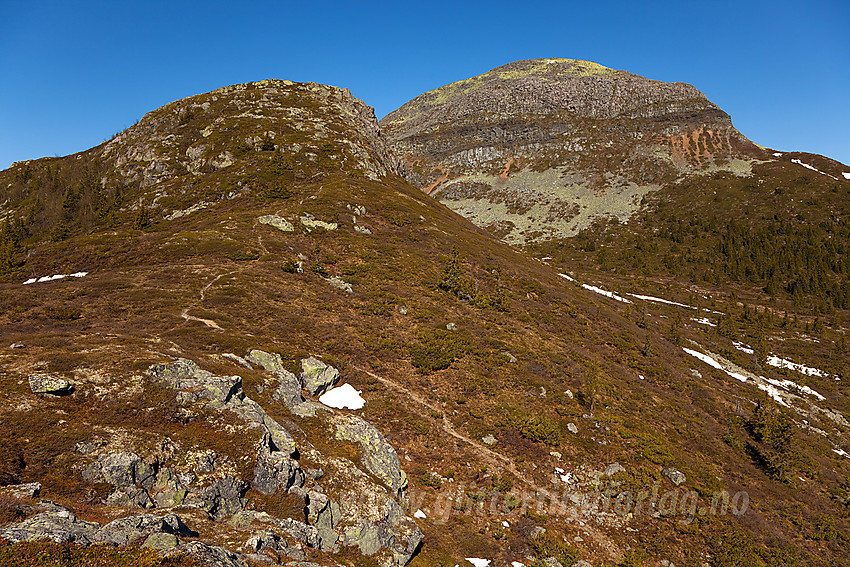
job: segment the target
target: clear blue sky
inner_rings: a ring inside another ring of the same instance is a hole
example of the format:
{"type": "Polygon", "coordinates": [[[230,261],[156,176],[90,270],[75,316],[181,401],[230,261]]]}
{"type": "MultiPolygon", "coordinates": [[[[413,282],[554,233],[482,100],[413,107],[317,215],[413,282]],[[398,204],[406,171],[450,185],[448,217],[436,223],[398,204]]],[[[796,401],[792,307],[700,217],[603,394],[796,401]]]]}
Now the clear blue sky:
{"type": "Polygon", "coordinates": [[[345,87],[374,107],[379,118],[424,91],[483,72],[513,60],[543,57],[583,58],[659,80],[690,82],[730,114],[736,127],[755,142],[781,150],[811,151],[850,163],[850,0],[661,2],[645,1],[470,2],[437,0],[408,6],[403,2],[338,2],[334,0],[287,2],[208,2],[36,1],[0,0],[0,170],[17,160],[73,153],[98,144],[151,110],[173,100],[231,84],[271,78],[321,82],[345,87]]]}

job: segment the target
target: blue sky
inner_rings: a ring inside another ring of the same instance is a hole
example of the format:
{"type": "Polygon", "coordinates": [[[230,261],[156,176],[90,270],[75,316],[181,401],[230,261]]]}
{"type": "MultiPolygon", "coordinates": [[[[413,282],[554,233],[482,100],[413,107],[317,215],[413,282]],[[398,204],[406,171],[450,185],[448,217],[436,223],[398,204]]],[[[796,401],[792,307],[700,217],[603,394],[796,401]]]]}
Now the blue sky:
{"type": "Polygon", "coordinates": [[[781,150],[811,151],[850,164],[850,8],[848,0],[665,2],[642,1],[524,2],[422,2],[408,7],[402,2],[218,2],[114,2],[27,2],[0,0],[0,169],[22,159],[71,154],[98,144],[150,111],[170,101],[225,85],[270,78],[320,82],[345,87],[374,107],[379,118],[420,93],[519,59],[554,57],[585,59],[659,80],[690,82],[730,114],[736,127],[755,142],[781,150]]]}

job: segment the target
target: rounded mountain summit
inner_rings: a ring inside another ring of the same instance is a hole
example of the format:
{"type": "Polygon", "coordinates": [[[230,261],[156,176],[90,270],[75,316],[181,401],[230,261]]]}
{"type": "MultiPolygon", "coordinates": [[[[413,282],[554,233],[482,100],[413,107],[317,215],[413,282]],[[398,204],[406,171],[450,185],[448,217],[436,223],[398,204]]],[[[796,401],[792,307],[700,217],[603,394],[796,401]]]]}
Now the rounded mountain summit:
{"type": "Polygon", "coordinates": [[[526,60],[510,63],[478,76],[458,81],[418,96],[381,120],[381,129],[404,162],[409,180],[459,213],[511,243],[520,244],[572,236],[600,217],[628,221],[645,195],[682,176],[722,170],[748,172],[753,160],[771,155],[736,131],[729,116],[696,88],[686,83],[665,83],[587,61],[555,58],[526,60]]]}

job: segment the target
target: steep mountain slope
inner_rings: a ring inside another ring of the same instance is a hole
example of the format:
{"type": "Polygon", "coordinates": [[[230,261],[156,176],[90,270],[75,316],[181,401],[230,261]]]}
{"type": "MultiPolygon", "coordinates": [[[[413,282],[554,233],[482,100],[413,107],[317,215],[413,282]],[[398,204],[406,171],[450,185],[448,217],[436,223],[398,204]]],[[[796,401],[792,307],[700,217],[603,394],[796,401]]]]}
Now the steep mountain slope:
{"type": "MultiPolygon", "coordinates": [[[[750,354],[734,346],[758,314],[701,295],[688,299],[691,308],[613,296],[516,251],[424,194],[401,177],[369,108],[340,88],[266,80],[229,87],[165,105],[104,145],[73,156],[19,163],[0,174],[4,282],[0,290],[0,538],[0,559],[11,564],[35,564],[48,554],[119,564],[158,560],[159,552],[176,553],[169,562],[236,565],[308,560],[321,565],[458,565],[470,558],[509,564],[638,564],[846,564],[847,430],[848,397],[832,366],[807,374],[765,364],[756,337],[750,354]],[[354,386],[366,404],[332,409],[319,400],[333,383],[354,386]],[[715,329],[697,320],[735,314],[715,329]],[[41,501],[19,484],[41,483],[41,501]],[[39,536],[75,545],[50,544],[39,536]]],[[[761,326],[793,346],[808,337],[764,316],[761,326]]]]}

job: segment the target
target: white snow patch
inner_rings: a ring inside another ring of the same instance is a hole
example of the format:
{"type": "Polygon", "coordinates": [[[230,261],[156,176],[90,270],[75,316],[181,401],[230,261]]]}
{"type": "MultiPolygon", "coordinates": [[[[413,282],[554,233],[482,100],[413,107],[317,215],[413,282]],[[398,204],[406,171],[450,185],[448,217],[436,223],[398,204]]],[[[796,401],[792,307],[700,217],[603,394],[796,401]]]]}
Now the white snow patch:
{"type": "Polygon", "coordinates": [[[774,152],[772,155],[775,157],[781,157],[783,154],[780,152],[774,152]]]}
{"type": "Polygon", "coordinates": [[[512,567],[524,567],[526,566],[522,563],[517,561],[512,561],[514,562],[511,562],[512,567]]]}
{"type": "Polygon", "coordinates": [[[54,281],[62,279],[69,277],[81,278],[86,276],[89,272],[78,272],[71,274],[56,274],[49,276],[44,276],[36,278],[31,278],[22,283],[25,285],[29,285],[33,283],[42,283],[50,281],[54,281]]]}
{"type": "Polygon", "coordinates": [[[738,350],[743,352],[747,354],[754,354],[754,350],[748,346],[740,342],[733,342],[733,346],[738,350]]]}
{"type": "Polygon", "coordinates": [[[466,558],[466,560],[470,562],[474,567],[488,567],[492,560],[477,558],[466,558]]]}
{"type": "Polygon", "coordinates": [[[697,351],[683,347],[684,351],[694,357],[717,369],[742,382],[748,382],[747,377],[739,373],[727,369],[717,361],[711,357],[697,351]]]}
{"type": "MultiPolygon", "coordinates": [[[[699,308],[685,304],[664,299],[652,296],[629,293],[625,294],[645,301],[661,303],[680,307],[690,309],[699,310],[699,308]]],[[[713,314],[723,315],[724,313],[704,308],[702,311],[713,314]]]]}
{"type": "Polygon", "coordinates": [[[641,380],[645,380],[645,377],[642,375],[638,375],[638,378],[641,380]]]}
{"type": "Polygon", "coordinates": [[[810,165],[805,163],[798,159],[791,159],[791,162],[797,164],[831,178],[837,180],[839,179],[814,167],[810,165]]]}
{"type": "Polygon", "coordinates": [[[564,483],[570,483],[571,479],[571,473],[564,473],[566,474],[560,475],[560,480],[564,483]]]}
{"type": "Polygon", "coordinates": [[[709,356],[701,353],[697,351],[683,347],[683,350],[690,355],[721,371],[725,371],[722,365],[709,356]]]}
{"type": "Polygon", "coordinates": [[[833,453],[834,452],[839,455],[848,458],[850,458],[850,454],[849,454],[845,451],[842,449],[833,449],[833,453]]]}
{"type": "Polygon", "coordinates": [[[344,385],[331,389],[319,398],[319,402],[329,407],[340,409],[360,409],[364,406],[365,401],[360,395],[361,392],[356,390],[349,384],[342,384],[344,385]]]}
{"type": "Polygon", "coordinates": [[[563,474],[565,472],[564,469],[557,467],[555,468],[555,472],[559,474],[563,474]]]}
{"type": "Polygon", "coordinates": [[[815,368],[792,362],[774,355],[770,355],[767,359],[766,363],[774,367],[791,369],[810,376],[829,377],[827,373],[815,368]]]}
{"type": "Polygon", "coordinates": [[[702,317],[697,319],[693,319],[691,320],[699,324],[706,325],[712,327],[716,327],[717,325],[711,322],[708,318],[704,317],[702,317]]]}
{"type": "Polygon", "coordinates": [[[629,304],[633,303],[633,302],[614,293],[595,286],[593,286],[586,284],[580,284],[583,288],[593,292],[610,298],[621,302],[629,304]]]}
{"type": "Polygon", "coordinates": [[[420,509],[417,509],[413,516],[416,518],[420,519],[424,519],[426,518],[426,514],[420,509]]]}
{"type": "Polygon", "coordinates": [[[846,172],[842,173],[842,175],[845,179],[850,180],[850,172],[846,172]]]}
{"type": "Polygon", "coordinates": [[[551,257],[542,257],[544,258],[540,258],[540,261],[544,262],[554,259],[551,257]]]}
{"type": "Polygon", "coordinates": [[[501,524],[503,527],[508,528],[510,527],[510,524],[506,521],[502,521],[501,524]]]}
{"type": "MultiPolygon", "coordinates": [[[[603,289],[598,287],[585,284],[581,284],[581,287],[585,289],[593,292],[613,299],[621,302],[629,304],[633,303],[633,302],[612,292],[603,289]]],[[[558,275],[566,279],[571,282],[576,282],[576,280],[568,275],[567,274],[559,273],[558,275]]]]}
{"type": "Polygon", "coordinates": [[[786,390],[795,389],[802,393],[816,397],[821,401],[825,401],[826,398],[822,395],[808,386],[798,384],[789,379],[781,380],[777,380],[765,378],[763,379],[770,383],[786,390]]]}
{"type": "Polygon", "coordinates": [[[774,386],[768,383],[764,383],[758,382],[756,384],[758,388],[764,391],[779,404],[788,407],[788,405],[783,399],[781,395],[781,391],[774,386]]]}
{"type": "Polygon", "coordinates": [[[627,295],[646,301],[656,302],[671,305],[677,306],[690,309],[695,309],[697,308],[688,305],[652,296],[627,293],[627,295]]]}

